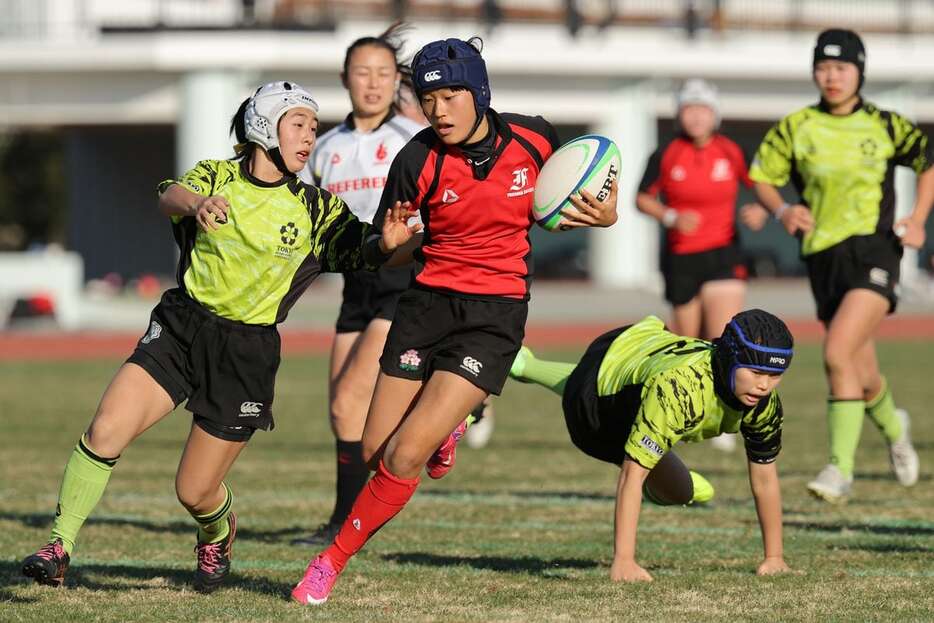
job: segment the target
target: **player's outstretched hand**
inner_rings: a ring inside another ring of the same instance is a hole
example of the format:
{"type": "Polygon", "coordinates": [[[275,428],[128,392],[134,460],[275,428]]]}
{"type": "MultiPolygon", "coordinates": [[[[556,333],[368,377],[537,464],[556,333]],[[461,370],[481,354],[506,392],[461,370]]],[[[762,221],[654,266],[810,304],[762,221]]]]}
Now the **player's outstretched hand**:
{"type": "Polygon", "coordinates": [[[794,235],[799,231],[806,233],[810,232],[814,226],[814,220],[809,209],[805,206],[800,204],[796,204],[787,208],[781,216],[781,222],[789,234],[794,235]]]}
{"type": "Polygon", "coordinates": [[[422,230],[422,223],[407,224],[410,218],[416,215],[417,211],[410,202],[401,202],[397,201],[393,207],[387,211],[384,219],[381,233],[380,248],[385,253],[390,253],[407,242],[417,233],[422,230]]]}
{"type": "Polygon", "coordinates": [[[756,573],[759,576],[766,576],[791,572],[790,567],[785,562],[782,557],[771,557],[765,559],[758,567],[756,573]]]}
{"type": "Polygon", "coordinates": [[[926,234],[924,225],[918,223],[910,217],[906,217],[899,220],[895,225],[893,229],[896,235],[900,238],[902,245],[916,249],[922,248],[925,242],[926,234]]]}
{"type": "Polygon", "coordinates": [[[614,559],[610,573],[611,580],[615,582],[652,582],[653,578],[649,573],[633,560],[622,560],[614,559]]]}
{"type": "Polygon", "coordinates": [[[201,200],[196,206],[195,218],[198,225],[203,231],[208,232],[219,229],[219,225],[227,223],[227,214],[230,206],[226,199],[221,196],[209,196],[201,200]]]}
{"type": "Polygon", "coordinates": [[[618,221],[617,206],[618,187],[616,179],[611,182],[609,195],[602,202],[585,190],[581,190],[580,195],[571,195],[570,200],[576,209],[568,207],[563,209],[561,213],[564,217],[560,229],[583,227],[609,227],[618,221]]]}
{"type": "Polygon", "coordinates": [[[739,211],[740,221],[752,231],[759,231],[764,227],[770,216],[770,214],[766,208],[757,202],[744,204],[739,211]]]}

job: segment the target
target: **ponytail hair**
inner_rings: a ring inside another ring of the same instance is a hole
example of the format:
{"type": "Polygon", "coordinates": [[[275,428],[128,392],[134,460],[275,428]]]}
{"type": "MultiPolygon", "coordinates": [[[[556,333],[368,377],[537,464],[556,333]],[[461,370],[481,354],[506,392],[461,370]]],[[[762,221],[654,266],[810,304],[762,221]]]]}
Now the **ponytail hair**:
{"type": "Polygon", "coordinates": [[[234,148],[235,153],[234,160],[246,160],[251,157],[255,149],[255,145],[247,140],[246,135],[245,119],[246,111],[252,98],[248,97],[241,103],[236,112],[231,119],[229,134],[234,136],[236,141],[234,148]]]}
{"type": "Polygon", "coordinates": [[[401,21],[397,21],[392,24],[382,33],[375,37],[370,36],[357,39],[347,48],[343,64],[342,77],[346,77],[353,52],[360,47],[370,45],[389,51],[394,58],[395,66],[401,77],[400,84],[396,89],[396,93],[393,103],[393,109],[398,113],[400,109],[399,92],[403,86],[414,92],[411,67],[400,58],[400,54],[405,44],[404,35],[411,30],[411,25],[401,21]]]}

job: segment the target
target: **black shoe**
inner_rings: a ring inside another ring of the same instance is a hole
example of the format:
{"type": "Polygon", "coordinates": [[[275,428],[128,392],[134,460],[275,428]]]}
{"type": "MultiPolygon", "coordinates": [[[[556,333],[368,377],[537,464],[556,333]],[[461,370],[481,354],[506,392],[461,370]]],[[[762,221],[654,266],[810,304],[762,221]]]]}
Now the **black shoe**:
{"type": "Polygon", "coordinates": [[[69,566],[70,558],[64,549],[61,539],[56,539],[41,548],[34,554],[24,559],[22,563],[22,574],[34,579],[36,583],[58,587],[62,586],[65,572],[69,566]]]}
{"type": "Polygon", "coordinates": [[[328,522],[320,525],[314,532],[307,536],[294,539],[289,544],[303,546],[327,546],[332,543],[342,527],[342,523],[334,522],[328,522]]]}
{"type": "Polygon", "coordinates": [[[198,566],[194,577],[194,587],[198,592],[209,593],[218,588],[230,572],[230,565],[232,553],[232,545],[236,535],[236,516],[232,511],[228,516],[229,533],[225,538],[216,543],[205,544],[198,542],[195,548],[198,566]]]}

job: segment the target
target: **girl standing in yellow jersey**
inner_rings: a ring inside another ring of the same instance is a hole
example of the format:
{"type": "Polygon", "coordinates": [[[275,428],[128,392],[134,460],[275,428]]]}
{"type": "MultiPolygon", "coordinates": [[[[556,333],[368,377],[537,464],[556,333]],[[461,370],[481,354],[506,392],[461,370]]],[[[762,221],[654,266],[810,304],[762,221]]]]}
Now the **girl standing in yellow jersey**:
{"type": "Polygon", "coordinates": [[[897,301],[895,290],[903,247],[921,248],[925,238],[925,223],[934,199],[934,148],[927,137],[907,119],[893,112],[881,110],[861,99],[860,90],[864,81],[865,49],[858,35],[852,31],[832,29],[820,34],[814,51],[812,75],[822,97],[819,103],[786,116],[767,133],[750,171],[760,202],[780,220],[789,233],[800,238],[819,318],[825,324],[824,361],[830,392],[827,412],[830,435],[830,462],[807,487],[812,494],[831,503],[845,500],[851,492],[855,454],[866,413],[887,439],[893,469],[901,485],[912,486],[918,479],[918,457],[910,441],[908,413],[896,408],[886,380],[880,373],[873,336],[885,315],[894,311],[897,301]],[[894,166],[910,166],[918,176],[914,209],[910,215],[895,223],[894,166]],[[777,189],[792,179],[801,199],[794,206],[784,202],[777,189]]]}
{"type": "Polygon", "coordinates": [[[407,215],[395,209],[383,224],[382,236],[356,218],[341,199],[297,179],[315,143],[318,107],[311,95],[296,83],[280,82],[265,85],[243,103],[231,123],[238,142],[236,159],[225,161],[203,161],[179,179],[160,183],[159,209],[170,218],[181,253],[178,270],[178,288],[167,291],[153,312],[146,334],[107,388],[89,428],[79,441],[66,465],[50,542],[23,561],[23,573],[46,585],[61,586],[80,527],[101,498],[119,454],[140,434],[174,410],[185,399],[194,419],[176,476],[177,497],[198,523],[196,588],[206,593],[217,588],[229,572],[231,545],[237,532],[230,491],[223,479],[255,429],[271,429],[274,384],[281,347],[276,324],[284,320],[290,307],[319,273],[377,267],[421,227],[406,225],[407,215]]]}

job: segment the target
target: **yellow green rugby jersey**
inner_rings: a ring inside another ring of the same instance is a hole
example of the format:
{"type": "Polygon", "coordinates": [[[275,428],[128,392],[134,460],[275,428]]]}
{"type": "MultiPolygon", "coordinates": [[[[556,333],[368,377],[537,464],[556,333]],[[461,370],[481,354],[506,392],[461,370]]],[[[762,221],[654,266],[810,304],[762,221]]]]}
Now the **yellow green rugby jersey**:
{"type": "Polygon", "coordinates": [[[852,236],[888,231],[894,224],[895,201],[894,188],[894,166],[899,165],[911,167],[918,175],[934,164],[934,147],[926,135],[907,119],[893,112],[881,110],[869,103],[860,102],[854,112],[845,116],[831,115],[819,103],[788,115],[769,130],[759,148],[750,171],[750,179],[780,187],[791,179],[804,204],[810,208],[815,221],[814,229],[802,237],[801,253],[805,256],[824,250],[852,236]]]}
{"type": "Polygon", "coordinates": [[[600,398],[621,394],[628,386],[641,386],[641,398],[625,447],[626,454],[645,468],[652,469],[666,452],[678,441],[697,442],[725,433],[741,432],[744,438],[747,456],[752,462],[765,463],[774,461],[781,448],[782,406],[776,391],[752,409],[735,409],[720,398],[715,391],[712,363],[713,343],[704,340],[682,337],[667,331],[659,317],[649,316],[627,329],[616,338],[604,356],[597,376],[597,393],[600,398]]]}
{"type": "Polygon", "coordinates": [[[373,231],[371,226],[358,220],[339,197],[292,177],[268,184],[248,174],[245,163],[229,160],[204,160],[177,180],[166,180],[157,187],[160,194],[173,184],[178,184],[200,195],[224,197],[230,203],[226,222],[215,231],[201,232],[193,217],[172,217],[174,234],[180,249],[177,277],[179,285],[189,296],[218,316],[249,324],[269,325],[282,322],[295,301],[321,272],[344,272],[366,267],[363,256],[363,244],[373,231]]]}

